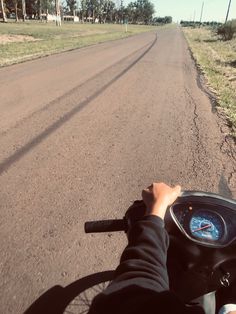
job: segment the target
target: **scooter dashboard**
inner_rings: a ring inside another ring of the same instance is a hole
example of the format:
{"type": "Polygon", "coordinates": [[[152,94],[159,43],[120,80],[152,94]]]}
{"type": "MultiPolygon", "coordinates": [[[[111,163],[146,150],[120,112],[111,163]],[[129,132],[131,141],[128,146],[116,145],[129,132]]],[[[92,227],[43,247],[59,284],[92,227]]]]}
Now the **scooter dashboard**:
{"type": "Polygon", "coordinates": [[[215,194],[209,193],[185,191],[182,195],[170,208],[170,213],[172,218],[179,229],[186,237],[197,244],[210,247],[218,248],[231,245],[236,239],[236,202],[233,200],[227,199],[215,194]]]}

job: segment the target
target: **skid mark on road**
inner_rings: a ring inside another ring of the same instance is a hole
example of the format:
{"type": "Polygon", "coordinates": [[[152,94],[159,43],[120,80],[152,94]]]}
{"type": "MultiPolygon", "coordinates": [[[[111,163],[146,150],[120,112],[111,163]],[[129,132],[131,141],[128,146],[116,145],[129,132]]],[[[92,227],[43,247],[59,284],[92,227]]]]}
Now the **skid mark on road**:
{"type": "MultiPolygon", "coordinates": [[[[42,141],[58,129],[65,123],[69,121],[72,117],[83,109],[87,105],[94,100],[100,95],[108,88],[123,76],[141,60],[152,48],[156,44],[157,40],[157,33],[155,39],[141,55],[133,61],[124,69],[116,75],[110,80],[95,92],[89,96],[83,101],[76,105],[73,109],[66,113],[57,120],[52,124],[46,128],[46,129],[23,146],[14,153],[7,158],[2,162],[0,164],[0,176],[4,172],[13,164],[18,161],[33,148],[40,144],[42,141]]],[[[77,91],[77,87],[75,91],[77,91]]]]}
{"type": "MultiPolygon", "coordinates": [[[[21,123],[25,123],[30,119],[31,119],[35,117],[39,114],[52,108],[57,106],[59,101],[65,99],[75,92],[79,89],[89,84],[102,75],[116,66],[120,64],[129,58],[145,49],[145,47],[149,47],[151,43],[149,43],[134,51],[118,61],[109,66],[105,68],[100,72],[94,75],[80,84],[74,87],[65,93],[61,96],[44,105],[44,106],[37,110],[33,112],[29,115],[22,119],[14,125],[11,129],[16,128],[17,128],[23,124],[21,123]]],[[[9,129],[0,132],[0,136],[4,136],[8,133],[9,129]]]]}

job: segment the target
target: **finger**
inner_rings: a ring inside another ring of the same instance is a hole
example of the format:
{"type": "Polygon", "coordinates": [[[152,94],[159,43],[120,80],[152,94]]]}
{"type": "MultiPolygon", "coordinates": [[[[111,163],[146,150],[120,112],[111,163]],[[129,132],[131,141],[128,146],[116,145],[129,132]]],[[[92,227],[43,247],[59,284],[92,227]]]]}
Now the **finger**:
{"type": "Polygon", "coordinates": [[[152,184],[146,188],[148,189],[146,190],[153,191],[153,184],[152,184]]]}
{"type": "Polygon", "coordinates": [[[149,190],[147,189],[143,189],[145,190],[142,190],[142,196],[148,196],[153,193],[149,190]]]}
{"type": "Polygon", "coordinates": [[[181,186],[179,185],[177,185],[174,187],[174,191],[177,196],[180,196],[181,192],[181,186]]]}
{"type": "Polygon", "coordinates": [[[152,193],[152,186],[151,186],[147,187],[147,188],[142,190],[142,194],[144,193],[148,194],[147,193],[149,194],[152,193]]]}
{"type": "Polygon", "coordinates": [[[141,195],[142,193],[142,197],[143,197],[149,192],[145,189],[143,189],[141,195]]]}

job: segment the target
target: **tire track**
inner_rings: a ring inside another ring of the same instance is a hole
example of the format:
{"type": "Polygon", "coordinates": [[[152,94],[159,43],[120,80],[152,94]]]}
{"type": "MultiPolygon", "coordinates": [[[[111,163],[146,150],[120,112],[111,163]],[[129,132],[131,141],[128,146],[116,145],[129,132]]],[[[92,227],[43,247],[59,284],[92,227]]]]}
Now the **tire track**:
{"type": "MultiPolygon", "coordinates": [[[[114,65],[103,71],[66,94],[62,97],[45,106],[38,111],[32,114],[31,118],[38,118],[38,114],[46,112],[48,116],[52,117],[54,115],[49,112],[55,105],[58,111],[58,103],[62,102],[62,108],[65,104],[68,107],[67,101],[70,100],[71,94],[75,94],[72,96],[77,99],[82,88],[86,88],[85,94],[90,95],[85,97],[79,104],[76,102],[70,111],[62,112],[57,119],[47,127],[39,134],[35,136],[9,156],[3,159],[3,160],[0,164],[0,175],[4,172],[13,164],[18,161],[31,150],[42,142],[46,138],[57,130],[72,118],[75,114],[79,113],[82,109],[104,92],[108,88],[123,76],[130,70],[150,51],[157,41],[157,33],[152,43],[147,45],[137,50],[114,65]],[[141,54],[127,65],[125,64],[124,69],[120,70],[120,67],[131,57],[144,49],[146,48],[141,54]],[[94,85],[99,86],[94,93],[94,85]],[[102,81],[106,82],[101,85],[102,81]],[[113,76],[113,79],[109,78],[113,76]]],[[[28,126],[29,118],[28,116],[24,126],[25,128],[24,132],[28,132],[29,128],[28,126]]],[[[38,124],[40,124],[45,120],[41,118],[38,124]]],[[[3,141],[9,143],[11,139],[7,140],[3,141]]],[[[18,132],[18,127],[15,127],[15,131],[18,132]]]]}

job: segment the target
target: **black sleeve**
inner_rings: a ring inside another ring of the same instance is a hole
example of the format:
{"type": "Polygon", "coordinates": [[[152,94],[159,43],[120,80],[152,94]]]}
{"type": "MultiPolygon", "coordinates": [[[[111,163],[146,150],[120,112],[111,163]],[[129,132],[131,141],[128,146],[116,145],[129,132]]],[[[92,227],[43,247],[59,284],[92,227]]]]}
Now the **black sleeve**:
{"type": "Polygon", "coordinates": [[[164,291],[169,289],[168,275],[166,267],[167,251],[169,243],[169,237],[164,227],[164,223],[162,219],[156,216],[147,216],[135,223],[128,235],[128,244],[121,257],[120,265],[118,266],[113,284],[122,282],[134,279],[147,286],[150,286],[159,292],[164,291]]]}
{"type": "MultiPolygon", "coordinates": [[[[143,218],[135,223],[130,230],[128,234],[128,244],[121,257],[120,264],[116,270],[114,280],[105,291],[97,296],[93,302],[89,314],[101,314],[110,313],[114,314],[118,313],[123,314],[127,313],[132,314],[144,313],[148,310],[147,314],[156,313],[170,313],[172,310],[175,313],[190,313],[183,303],[173,294],[169,290],[169,286],[167,270],[166,266],[167,252],[169,241],[168,235],[164,227],[164,223],[162,219],[158,217],[149,215],[143,218]],[[165,312],[160,312],[156,310],[157,308],[165,312]]],[[[195,313],[204,313],[202,312],[194,312],[195,313]]]]}

